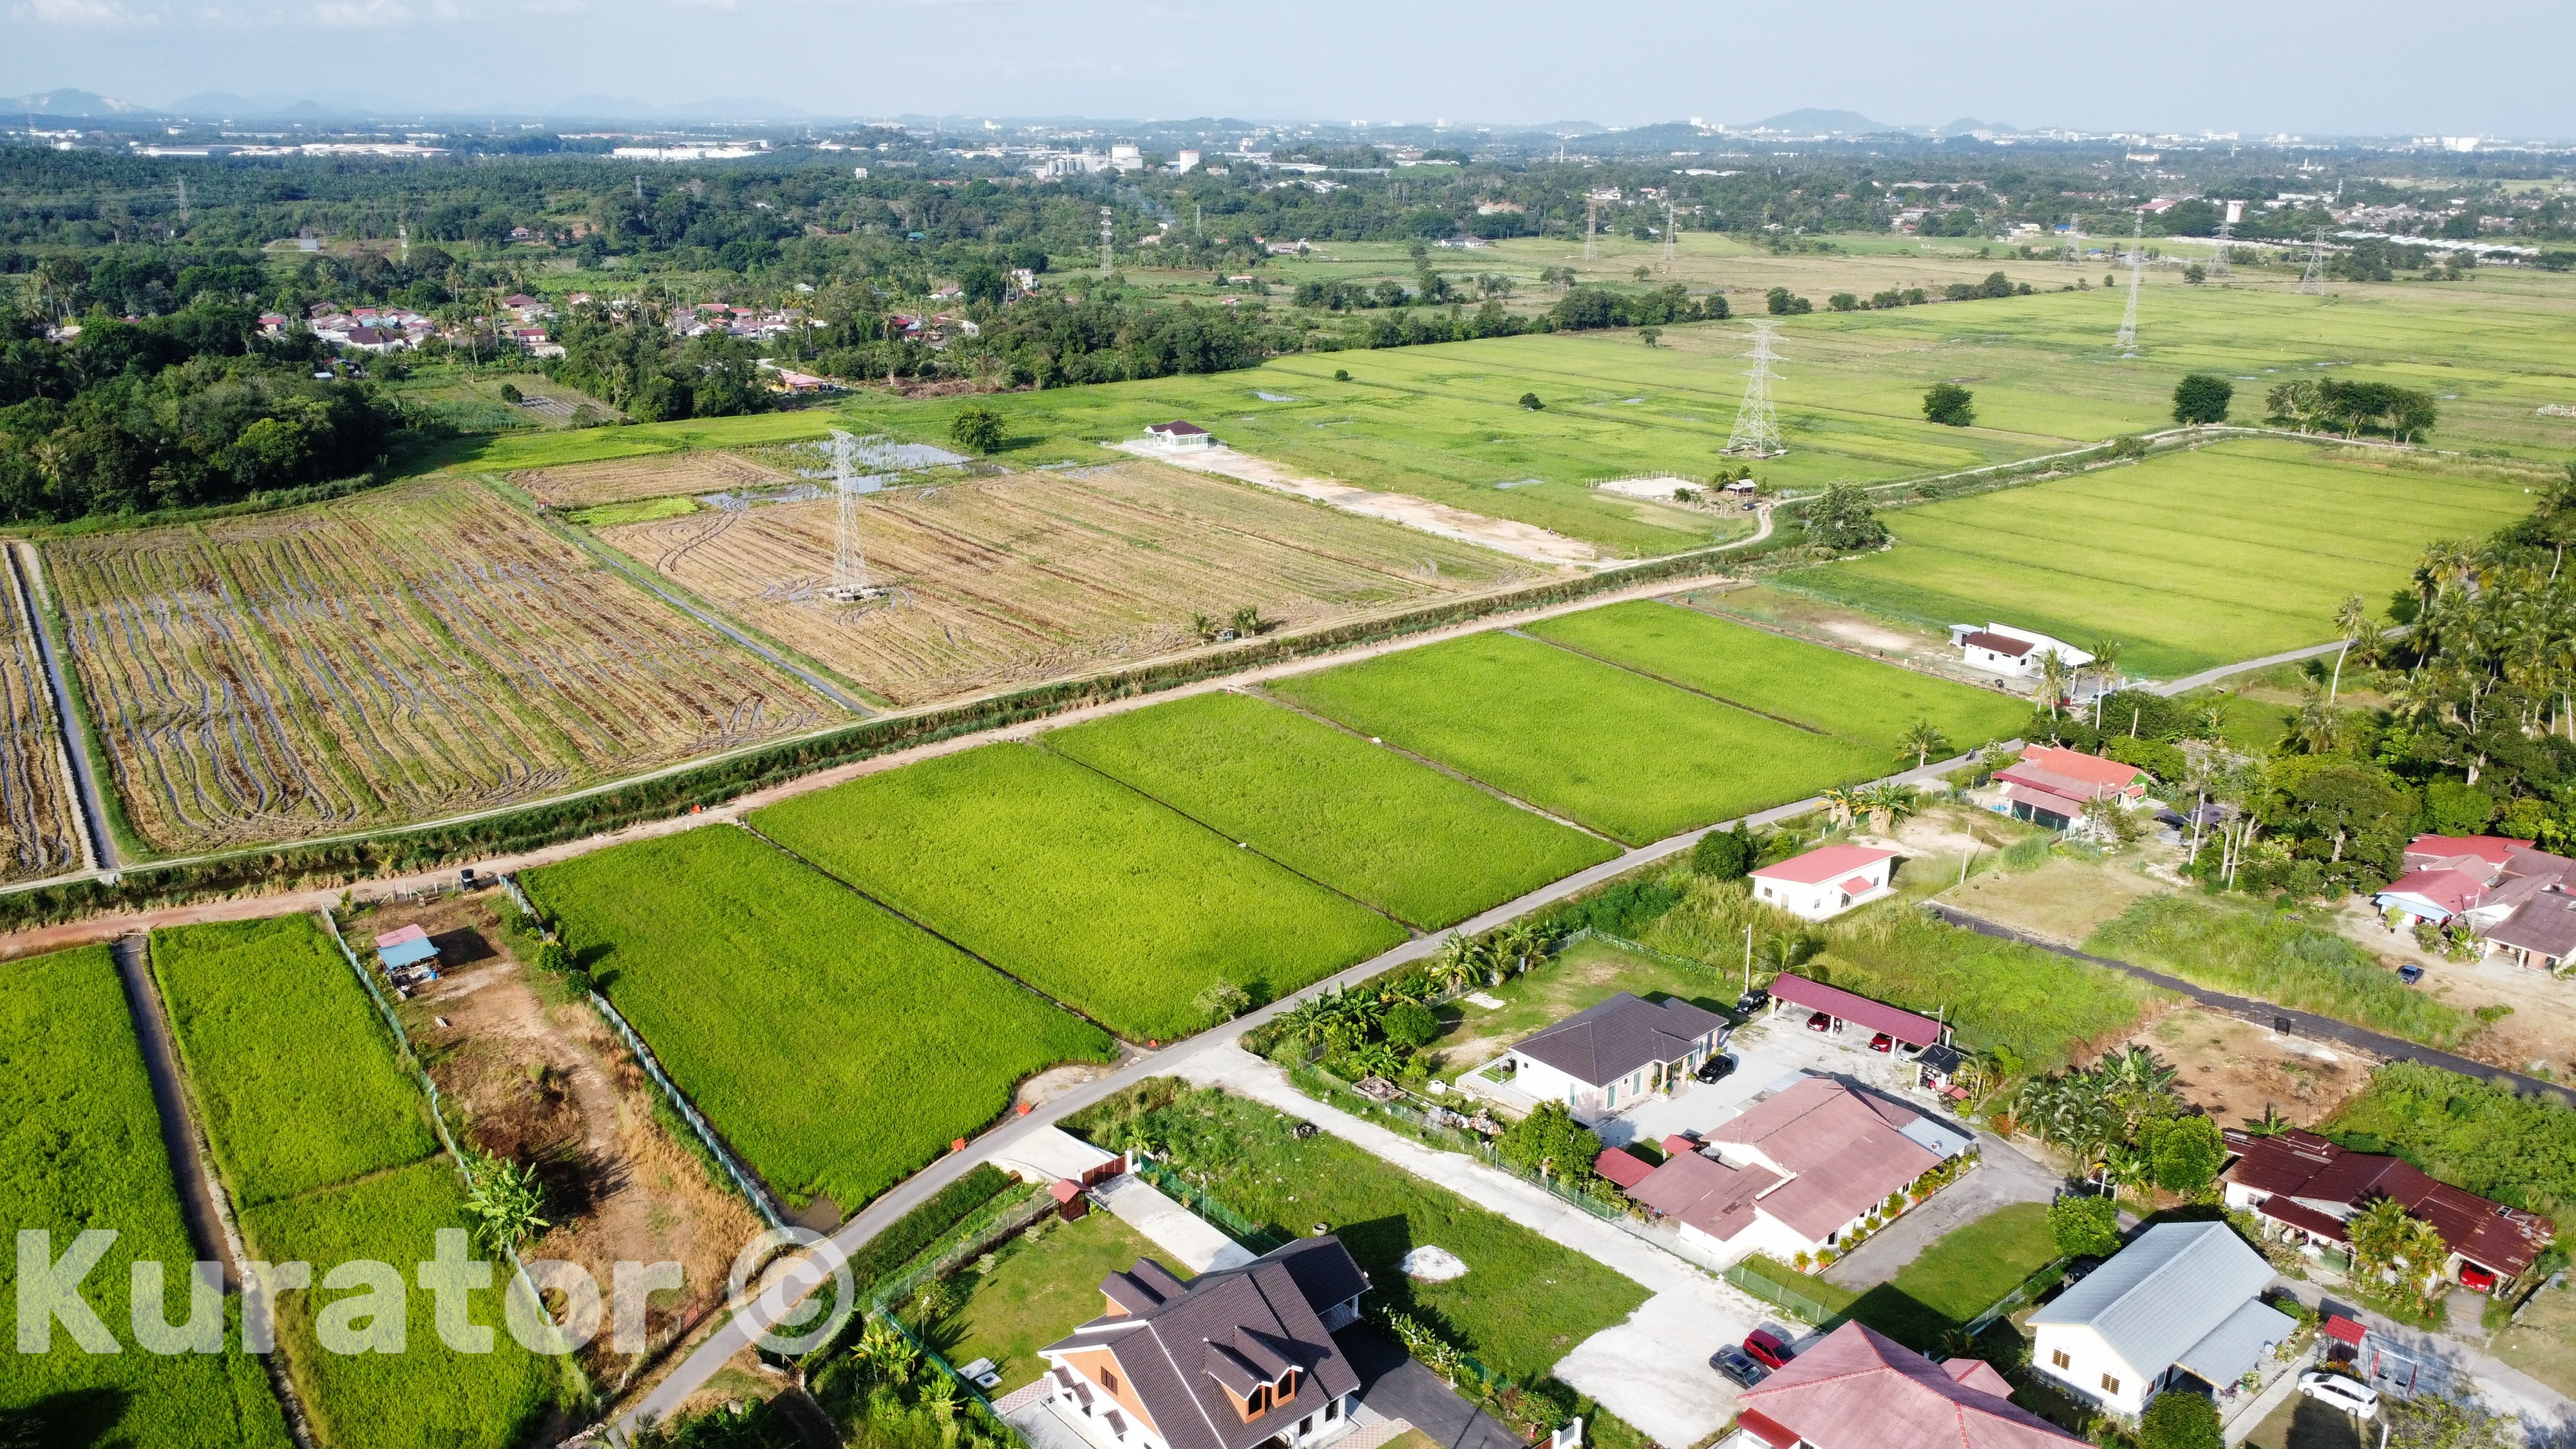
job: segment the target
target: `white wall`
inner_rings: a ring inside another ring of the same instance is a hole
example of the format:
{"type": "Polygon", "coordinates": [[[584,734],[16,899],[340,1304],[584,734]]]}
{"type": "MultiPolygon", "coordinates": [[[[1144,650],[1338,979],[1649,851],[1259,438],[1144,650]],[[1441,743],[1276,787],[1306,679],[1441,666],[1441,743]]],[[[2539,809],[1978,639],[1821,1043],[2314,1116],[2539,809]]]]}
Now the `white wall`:
{"type": "Polygon", "coordinates": [[[2079,1397],[2127,1416],[2142,1412],[2154,1373],[2143,1373],[2119,1359],[2089,1325],[2036,1325],[2032,1362],[2034,1369],[2069,1386],[2079,1397]],[[2105,1391],[2100,1381],[2105,1373],[2115,1376],[2120,1386],[2117,1394],[2105,1391]],[[2070,1364],[2062,1368],[2055,1364],[2054,1354],[2065,1351],[2070,1364]]]}

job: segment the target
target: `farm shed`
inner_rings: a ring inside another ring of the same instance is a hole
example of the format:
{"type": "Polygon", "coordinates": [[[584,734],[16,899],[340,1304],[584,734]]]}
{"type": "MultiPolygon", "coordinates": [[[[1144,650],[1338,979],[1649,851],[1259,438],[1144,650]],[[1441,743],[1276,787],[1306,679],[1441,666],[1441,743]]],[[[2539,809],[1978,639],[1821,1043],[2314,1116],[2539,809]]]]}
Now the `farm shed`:
{"type": "Polygon", "coordinates": [[[381,961],[389,972],[428,962],[433,968],[440,955],[439,949],[419,924],[413,924],[375,937],[375,946],[381,961]]]}
{"type": "Polygon", "coordinates": [[[1206,449],[1215,445],[1216,439],[1203,428],[1182,419],[1168,422],[1148,425],[1145,430],[1151,440],[1166,449],[1176,451],[1206,449]]]}

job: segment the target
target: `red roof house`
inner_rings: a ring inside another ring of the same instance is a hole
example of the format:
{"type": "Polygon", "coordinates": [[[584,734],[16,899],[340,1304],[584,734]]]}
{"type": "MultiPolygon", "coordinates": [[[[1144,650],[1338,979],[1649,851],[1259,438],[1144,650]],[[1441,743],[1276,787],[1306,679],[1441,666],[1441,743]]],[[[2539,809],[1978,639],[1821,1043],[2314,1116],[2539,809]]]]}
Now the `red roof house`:
{"type": "Polygon", "coordinates": [[[2128,805],[2145,798],[2146,773],[2136,767],[2077,751],[2049,746],[2035,746],[2025,751],[2019,760],[1995,774],[2002,787],[2002,812],[2053,829],[2066,829],[2080,821],[2087,802],[2106,797],[2128,805]]]}
{"type": "Polygon", "coordinates": [[[1850,844],[1838,844],[1820,848],[1750,872],[1755,898],[1810,920],[1822,920],[1891,893],[1894,850],[1850,844]]]}
{"type": "Polygon", "coordinates": [[[1937,1363],[1856,1322],[1850,1321],[1738,1398],[1739,1427],[1773,1449],[1886,1449],[2052,1449],[2085,1442],[2009,1402],[2009,1385],[1983,1360],[1956,1358],[1937,1363]]]}
{"type": "Polygon", "coordinates": [[[2556,1234],[2555,1224],[2546,1217],[2506,1206],[2437,1180],[2398,1157],[2351,1151],[2313,1133],[2295,1129],[2264,1137],[2233,1128],[2221,1131],[2226,1147],[2237,1156],[2221,1175],[2229,1208],[2248,1208],[2277,1227],[2297,1230],[2312,1244],[2345,1245],[2345,1223],[2380,1198],[2396,1199],[2410,1215],[2434,1226],[2453,1253],[2446,1271],[2462,1281],[2484,1276],[2486,1289],[2510,1283],[2528,1271],[2556,1234]]]}

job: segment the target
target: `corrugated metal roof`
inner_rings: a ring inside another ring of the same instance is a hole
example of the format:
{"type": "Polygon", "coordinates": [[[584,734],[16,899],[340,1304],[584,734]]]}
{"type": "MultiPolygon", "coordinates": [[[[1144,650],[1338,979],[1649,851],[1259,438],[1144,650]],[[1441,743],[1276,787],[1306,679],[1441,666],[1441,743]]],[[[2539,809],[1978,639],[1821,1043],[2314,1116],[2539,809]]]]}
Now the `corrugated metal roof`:
{"type": "Polygon", "coordinates": [[[2210,1384],[2222,1386],[2241,1378],[2271,1346],[2285,1340],[2296,1327],[2295,1320],[2258,1301],[2249,1301],[2174,1360],[2210,1384]]]}
{"type": "Polygon", "coordinates": [[[2087,1277],[2031,1316],[2030,1325],[2091,1326],[2112,1351],[2143,1378],[2159,1373],[2222,1325],[2271,1281],[2273,1269],[2223,1222],[2165,1224],[2150,1229],[2087,1277]]]}

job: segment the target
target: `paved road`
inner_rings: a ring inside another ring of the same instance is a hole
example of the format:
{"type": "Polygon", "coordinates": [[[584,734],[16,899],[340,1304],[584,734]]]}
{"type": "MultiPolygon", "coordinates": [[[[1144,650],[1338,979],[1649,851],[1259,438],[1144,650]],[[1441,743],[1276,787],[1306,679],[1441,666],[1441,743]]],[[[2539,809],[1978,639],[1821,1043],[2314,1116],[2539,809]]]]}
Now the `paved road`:
{"type": "Polygon", "coordinates": [[[2015,941],[2070,958],[2113,969],[2186,996],[2202,1005],[2278,1031],[2285,1021],[2287,1035],[2340,1042],[2386,1058],[2418,1062],[2496,1085],[2520,1095],[2547,1098],[2576,1109],[2576,1090],[2329,1018],[2204,988],[2177,977],[2120,960],[2092,955],[1933,901],[1926,906],[1947,922],[1992,937],[2015,941]]]}
{"type": "MultiPolygon", "coordinates": [[[[897,1219],[996,1152],[1151,1076],[1177,1074],[1182,1065],[1205,1053],[1231,1048],[1245,1032],[1325,991],[1344,989],[1436,953],[1441,937],[1426,934],[1208,1032],[1157,1051],[1132,1051],[1121,1068],[1000,1124],[887,1192],[812,1250],[825,1263],[845,1260],[897,1219]]],[[[668,1415],[768,1328],[803,1300],[801,1289],[775,1285],[732,1315],[619,1419],[621,1428],[668,1415]]],[[[1455,928],[1470,935],[1481,934],[1626,873],[1687,851],[1708,831],[1731,828],[1734,822],[1722,822],[1646,845],[1479,914],[1455,928]]],[[[1757,828],[1816,809],[1820,802],[1810,798],[1746,817],[1757,828]]],[[[1967,763],[1963,756],[1891,778],[1907,783],[1927,781],[1967,763]]]]}
{"type": "Polygon", "coordinates": [[[133,1020],[159,1118],[164,1145],[180,1197],[183,1215],[197,1261],[221,1264],[224,1291],[229,1294],[240,1291],[239,1269],[230,1254],[187,1103],[161,1001],[150,978],[144,937],[131,935],[114,942],[112,949],[133,1020]]]}
{"type": "Polygon", "coordinates": [[[96,869],[111,872],[119,868],[119,858],[107,828],[102,798],[90,761],[85,737],[72,710],[61,666],[37,609],[26,562],[21,558],[22,545],[11,543],[0,546],[8,554],[9,570],[46,671],[63,744],[70,762],[96,869]]]}
{"type": "Polygon", "coordinates": [[[2213,668],[2169,682],[2148,686],[2148,692],[2165,697],[2172,697],[2234,675],[2333,653],[2344,646],[2338,641],[2274,654],[2213,668]]]}

